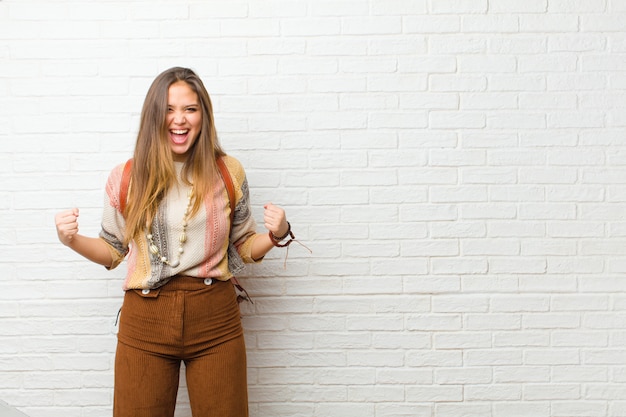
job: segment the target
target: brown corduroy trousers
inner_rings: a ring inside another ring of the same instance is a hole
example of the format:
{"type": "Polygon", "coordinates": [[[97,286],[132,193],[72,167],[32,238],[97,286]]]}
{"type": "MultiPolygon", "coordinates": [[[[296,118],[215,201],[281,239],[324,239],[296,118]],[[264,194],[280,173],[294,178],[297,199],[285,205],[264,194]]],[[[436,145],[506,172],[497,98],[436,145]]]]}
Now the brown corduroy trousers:
{"type": "Polygon", "coordinates": [[[185,362],[187,387],[193,417],[248,417],[245,345],[236,295],[232,282],[179,276],[174,278],[160,289],[148,291],[130,290],[126,292],[120,315],[118,341],[115,362],[114,417],[173,417],[177,398],[181,362],[185,362]]]}

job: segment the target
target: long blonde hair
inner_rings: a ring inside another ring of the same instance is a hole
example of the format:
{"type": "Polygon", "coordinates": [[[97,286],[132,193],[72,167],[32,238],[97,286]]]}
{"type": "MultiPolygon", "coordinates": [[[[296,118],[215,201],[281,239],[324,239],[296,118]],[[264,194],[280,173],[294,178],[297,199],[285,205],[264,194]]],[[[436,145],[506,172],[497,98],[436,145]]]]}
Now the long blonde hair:
{"type": "Polygon", "coordinates": [[[126,244],[148,228],[157,212],[159,204],[167,192],[177,181],[173,155],[169,144],[168,129],[166,122],[169,87],[176,82],[183,81],[197,94],[202,114],[201,130],[188,155],[182,170],[182,180],[189,185],[193,184],[194,198],[190,216],[198,212],[207,194],[211,192],[215,178],[218,174],[216,160],[226,154],[220,147],[214,123],[213,109],[209,95],[201,80],[190,68],[173,67],[163,72],[156,77],[148,91],[143,105],[139,131],[134,152],[134,161],[131,174],[131,183],[128,193],[128,202],[125,210],[126,226],[124,239],[126,244]],[[187,181],[190,176],[191,184],[187,181]]]}

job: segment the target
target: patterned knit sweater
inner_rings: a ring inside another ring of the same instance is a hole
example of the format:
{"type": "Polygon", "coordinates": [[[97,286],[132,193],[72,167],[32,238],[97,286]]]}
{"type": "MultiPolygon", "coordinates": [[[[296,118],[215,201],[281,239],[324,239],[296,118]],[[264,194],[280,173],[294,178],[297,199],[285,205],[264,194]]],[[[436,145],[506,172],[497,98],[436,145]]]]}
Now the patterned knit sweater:
{"type": "MultiPolygon", "coordinates": [[[[235,158],[227,156],[223,158],[231,175],[235,192],[236,206],[232,230],[229,239],[230,223],[230,207],[226,188],[220,176],[216,175],[213,194],[206,197],[203,208],[189,220],[186,231],[187,239],[180,260],[180,265],[174,268],[161,262],[158,257],[150,253],[146,234],[142,234],[127,247],[122,244],[125,225],[125,220],[120,211],[119,193],[124,164],[120,164],[112,170],[107,181],[100,237],[108,244],[113,260],[112,269],[118,266],[128,253],[128,270],[123,289],[154,289],[166,284],[174,275],[180,275],[227,280],[241,271],[244,263],[252,263],[251,249],[253,241],[258,235],[256,231],[256,223],[251,214],[248,185],[243,167],[235,158]]],[[[187,196],[190,187],[179,181],[178,186],[172,187],[164,198],[152,223],[152,233],[154,242],[159,248],[159,253],[165,255],[169,259],[176,259],[179,245],[179,237],[182,231],[182,221],[187,204],[187,196]]],[[[183,163],[176,163],[177,172],[180,178],[183,163]]]]}

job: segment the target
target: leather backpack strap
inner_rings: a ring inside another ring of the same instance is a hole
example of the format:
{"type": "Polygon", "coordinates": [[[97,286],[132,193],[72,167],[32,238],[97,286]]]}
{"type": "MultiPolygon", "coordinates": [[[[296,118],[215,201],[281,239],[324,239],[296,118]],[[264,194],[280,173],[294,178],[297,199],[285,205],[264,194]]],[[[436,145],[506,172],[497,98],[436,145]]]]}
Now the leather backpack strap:
{"type": "Polygon", "coordinates": [[[232,231],[236,205],[235,204],[235,194],[234,187],[230,173],[222,157],[217,159],[217,164],[221,174],[228,195],[230,207],[230,226],[232,231]]]}
{"type": "Polygon", "coordinates": [[[131,158],[125,164],[123,171],[121,180],[120,185],[119,200],[120,208],[120,212],[124,215],[125,208],[127,203],[127,196],[130,182],[131,172],[133,161],[131,158]]]}
{"type": "MultiPolygon", "coordinates": [[[[217,164],[225,186],[228,195],[230,207],[230,230],[232,231],[236,205],[235,192],[231,176],[222,157],[217,159],[217,164]]],[[[247,292],[239,282],[237,278],[234,275],[231,279],[233,284],[238,291],[237,298],[238,303],[245,301],[253,302],[251,298],[247,292]]]]}

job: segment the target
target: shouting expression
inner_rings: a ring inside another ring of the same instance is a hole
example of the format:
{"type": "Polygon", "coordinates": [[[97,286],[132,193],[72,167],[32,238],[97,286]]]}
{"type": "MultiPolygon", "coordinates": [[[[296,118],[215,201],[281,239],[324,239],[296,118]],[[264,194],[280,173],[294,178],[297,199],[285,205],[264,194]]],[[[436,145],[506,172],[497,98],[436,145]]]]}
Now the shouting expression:
{"type": "Polygon", "coordinates": [[[178,81],[170,86],[168,92],[168,107],[166,121],[170,146],[174,159],[178,161],[185,161],[188,154],[199,134],[201,129],[202,119],[202,113],[200,104],[197,95],[185,81],[178,81]]]}

